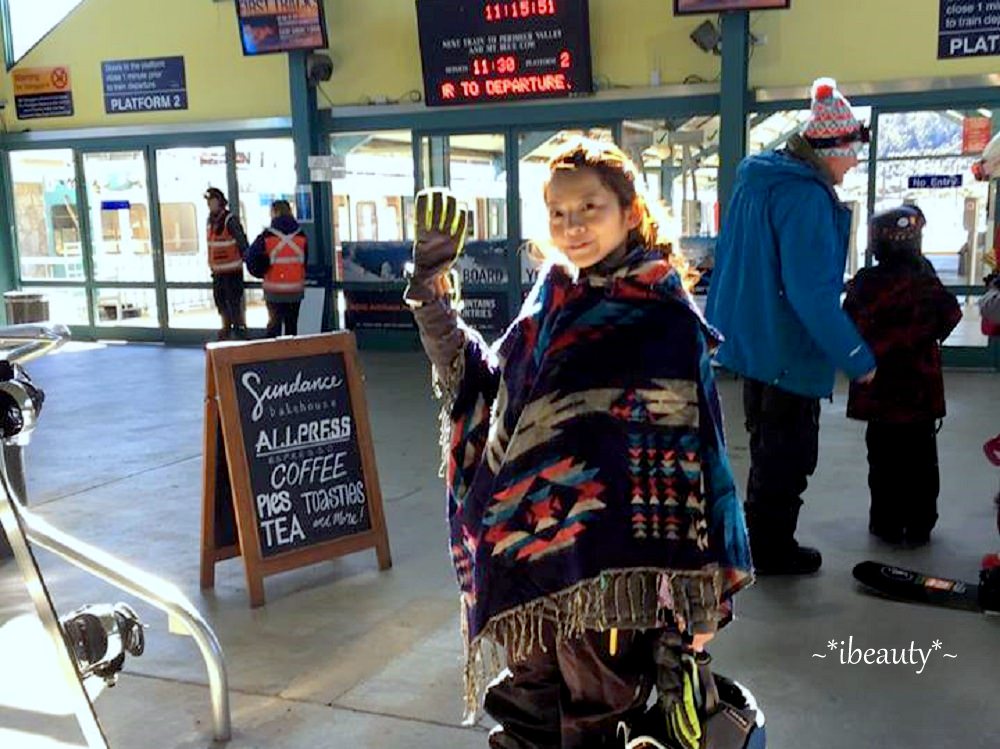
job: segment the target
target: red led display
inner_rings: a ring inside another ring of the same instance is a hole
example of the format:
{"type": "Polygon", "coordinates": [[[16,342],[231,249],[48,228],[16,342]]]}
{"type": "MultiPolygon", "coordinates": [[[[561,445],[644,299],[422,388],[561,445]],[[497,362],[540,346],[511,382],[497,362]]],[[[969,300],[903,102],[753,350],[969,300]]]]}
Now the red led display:
{"type": "Polygon", "coordinates": [[[589,10],[587,0],[506,0],[502,3],[482,0],[416,0],[425,86],[425,101],[430,106],[436,106],[532,98],[561,97],[593,92],[589,37],[589,10]]]}
{"type": "Polygon", "coordinates": [[[552,16],[556,14],[556,0],[519,0],[504,2],[486,2],[484,10],[484,17],[489,22],[498,22],[511,19],[524,19],[536,16],[552,16]]]}

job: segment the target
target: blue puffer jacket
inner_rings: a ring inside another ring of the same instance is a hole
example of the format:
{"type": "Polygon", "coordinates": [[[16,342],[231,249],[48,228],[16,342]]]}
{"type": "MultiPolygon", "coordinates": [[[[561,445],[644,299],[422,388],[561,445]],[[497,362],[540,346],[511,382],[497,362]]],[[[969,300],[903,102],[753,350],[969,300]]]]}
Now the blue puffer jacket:
{"type": "Polygon", "coordinates": [[[715,266],[706,309],[707,318],[726,338],[716,356],[719,363],[737,373],[807,397],[826,397],[832,393],[836,368],[845,371],[853,380],[874,369],[875,359],[840,304],[852,216],[816,167],[783,151],[750,156],[739,166],[736,186],[716,248],[715,266]]]}

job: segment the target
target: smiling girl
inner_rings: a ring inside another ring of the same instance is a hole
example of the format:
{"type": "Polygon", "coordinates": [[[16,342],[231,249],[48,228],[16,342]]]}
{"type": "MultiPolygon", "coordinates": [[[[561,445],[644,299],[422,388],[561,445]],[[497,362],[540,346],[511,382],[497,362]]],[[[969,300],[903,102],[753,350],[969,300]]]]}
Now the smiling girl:
{"type": "Polygon", "coordinates": [[[446,279],[465,234],[465,218],[452,195],[437,190],[418,196],[413,270],[405,296],[414,312],[444,406],[442,420],[452,559],[458,576],[466,650],[466,697],[471,711],[494,668],[493,648],[505,655],[508,667],[488,688],[484,706],[500,725],[490,736],[490,747],[597,747],[614,745],[616,724],[642,713],[654,684],[668,713],[680,704],[678,654],[682,648],[699,650],[731,616],[730,597],[753,579],[745,528],[725,452],[719,403],[708,355],[716,341],[685,289],[649,205],[638,188],[638,170],[616,146],[593,141],[574,142],[552,160],[544,195],[549,217],[549,259],[513,324],[491,348],[460,319],[446,279]]]}

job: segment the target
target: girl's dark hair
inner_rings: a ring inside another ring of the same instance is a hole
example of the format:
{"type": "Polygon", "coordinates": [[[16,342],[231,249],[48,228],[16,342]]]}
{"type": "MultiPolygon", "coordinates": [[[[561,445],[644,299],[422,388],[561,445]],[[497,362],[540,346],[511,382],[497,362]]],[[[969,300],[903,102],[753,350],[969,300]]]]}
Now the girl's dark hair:
{"type": "Polygon", "coordinates": [[[273,201],[271,205],[271,210],[278,216],[292,217],[293,213],[289,201],[281,199],[273,201]]]}
{"type": "Polygon", "coordinates": [[[691,288],[697,280],[697,274],[691,270],[685,258],[678,253],[674,253],[672,243],[665,233],[666,219],[663,207],[646,196],[640,182],[641,174],[633,161],[616,144],[592,139],[582,138],[573,141],[549,160],[550,178],[558,172],[577,170],[585,168],[590,169],[597,175],[603,185],[615,195],[621,208],[627,211],[637,208],[640,218],[638,226],[631,230],[627,241],[630,246],[641,245],[649,250],[656,249],[661,251],[683,278],[686,286],[691,288]]]}

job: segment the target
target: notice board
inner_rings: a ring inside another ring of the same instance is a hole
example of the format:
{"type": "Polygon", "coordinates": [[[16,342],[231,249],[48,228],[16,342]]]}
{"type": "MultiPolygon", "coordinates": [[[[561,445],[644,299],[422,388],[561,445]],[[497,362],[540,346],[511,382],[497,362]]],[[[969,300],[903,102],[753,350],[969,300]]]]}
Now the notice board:
{"type": "Polygon", "coordinates": [[[263,577],[369,548],[375,548],[380,569],[390,568],[391,562],[366,402],[352,333],[332,333],[249,343],[211,344],[206,348],[206,384],[202,532],[201,587],[214,587],[214,564],[224,559],[242,555],[252,607],[265,603],[263,577]]]}

